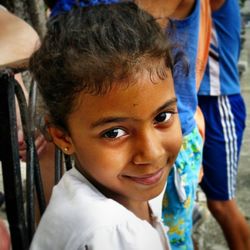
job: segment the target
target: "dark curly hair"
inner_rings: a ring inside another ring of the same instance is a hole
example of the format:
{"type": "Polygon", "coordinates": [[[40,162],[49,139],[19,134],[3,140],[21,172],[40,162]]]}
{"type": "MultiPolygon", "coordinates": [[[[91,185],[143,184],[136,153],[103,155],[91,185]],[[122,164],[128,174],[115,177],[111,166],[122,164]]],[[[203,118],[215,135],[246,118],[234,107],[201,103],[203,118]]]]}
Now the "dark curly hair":
{"type": "Polygon", "coordinates": [[[131,2],[124,2],[115,4],[94,6],[85,8],[73,8],[70,12],[59,15],[51,19],[48,23],[48,31],[42,42],[41,46],[33,55],[30,60],[30,70],[35,80],[37,81],[39,89],[49,112],[53,123],[67,130],[67,119],[69,114],[74,110],[76,103],[76,98],[81,91],[95,95],[103,95],[115,84],[132,84],[143,70],[148,70],[153,83],[156,76],[162,79],[166,79],[166,68],[173,70],[173,63],[168,42],[166,36],[151,15],[141,9],[135,4],[131,2]]]}

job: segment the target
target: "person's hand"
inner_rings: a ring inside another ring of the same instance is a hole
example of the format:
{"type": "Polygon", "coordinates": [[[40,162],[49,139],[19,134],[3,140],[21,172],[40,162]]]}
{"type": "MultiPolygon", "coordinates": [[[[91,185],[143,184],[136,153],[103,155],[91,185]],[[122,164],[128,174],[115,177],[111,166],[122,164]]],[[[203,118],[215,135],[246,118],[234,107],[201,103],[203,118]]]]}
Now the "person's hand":
{"type": "MultiPolygon", "coordinates": [[[[24,142],[23,131],[20,129],[18,129],[18,138],[19,150],[19,154],[20,160],[25,161],[26,161],[26,153],[27,149],[25,141],[24,142]]],[[[42,134],[41,135],[40,133],[36,135],[35,140],[35,145],[38,156],[41,154],[47,143],[47,142],[42,134]]]]}
{"type": "Polygon", "coordinates": [[[0,250],[10,250],[10,244],[11,246],[10,240],[10,236],[8,231],[3,221],[0,218],[0,250]]]}
{"type": "MultiPolygon", "coordinates": [[[[24,139],[22,125],[20,111],[19,106],[17,100],[16,101],[16,114],[17,130],[19,149],[19,154],[20,160],[25,161],[26,161],[26,144],[24,139]]],[[[38,156],[39,156],[45,147],[47,143],[47,142],[44,137],[41,133],[36,132],[35,137],[35,143],[36,149],[38,156]]],[[[22,79],[21,74],[16,74],[15,77],[16,81],[17,80],[21,87],[25,97],[27,101],[28,99],[28,93],[25,87],[22,79]]]]}
{"type": "Polygon", "coordinates": [[[204,173],[203,165],[202,164],[199,172],[198,181],[198,183],[201,183],[202,179],[203,179],[204,173]]]}
{"type": "Polygon", "coordinates": [[[194,116],[198,129],[200,134],[203,140],[204,143],[205,137],[205,122],[203,114],[200,108],[198,107],[197,107],[195,115],[195,118],[194,116]]]}

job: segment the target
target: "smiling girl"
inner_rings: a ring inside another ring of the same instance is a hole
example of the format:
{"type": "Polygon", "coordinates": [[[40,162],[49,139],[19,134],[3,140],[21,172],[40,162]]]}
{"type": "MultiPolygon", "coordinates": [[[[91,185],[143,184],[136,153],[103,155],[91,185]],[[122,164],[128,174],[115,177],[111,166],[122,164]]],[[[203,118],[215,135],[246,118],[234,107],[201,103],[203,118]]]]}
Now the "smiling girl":
{"type": "Polygon", "coordinates": [[[132,3],[120,3],[76,9],[51,19],[48,25],[48,31],[39,49],[31,58],[31,71],[38,85],[49,113],[47,117],[49,130],[54,143],[66,154],[73,156],[76,164],[73,169],[65,173],[59,184],[55,187],[48,207],[41,220],[30,249],[134,249],[138,250],[169,249],[169,244],[166,235],[166,230],[148,201],[157,196],[163,191],[167,178],[181,146],[182,139],[180,125],[177,113],[176,100],[172,75],[174,67],[167,39],[160,27],[152,17],[132,3]]]}

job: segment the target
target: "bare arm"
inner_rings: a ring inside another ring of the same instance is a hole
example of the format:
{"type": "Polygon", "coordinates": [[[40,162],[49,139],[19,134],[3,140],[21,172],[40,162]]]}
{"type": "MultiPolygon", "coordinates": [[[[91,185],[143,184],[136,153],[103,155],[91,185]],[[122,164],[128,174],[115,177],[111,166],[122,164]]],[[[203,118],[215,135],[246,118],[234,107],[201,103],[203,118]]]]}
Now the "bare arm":
{"type": "Polygon", "coordinates": [[[221,8],[219,7],[223,7],[222,6],[225,2],[227,0],[210,0],[210,4],[212,12],[213,11],[215,11],[221,8]]]}
{"type": "Polygon", "coordinates": [[[7,11],[0,9],[0,22],[1,26],[0,33],[0,51],[1,55],[0,60],[0,65],[4,65],[27,58],[32,54],[35,49],[39,44],[39,38],[37,34],[34,29],[20,18],[7,11]]]}
{"type": "Polygon", "coordinates": [[[170,0],[153,0],[155,1],[149,0],[137,0],[136,2],[139,6],[147,11],[156,17],[163,16],[170,18],[181,19],[186,18],[189,14],[194,6],[195,0],[174,0],[176,1],[170,0]]]}
{"type": "Polygon", "coordinates": [[[195,0],[174,0],[176,1],[170,0],[153,0],[155,1],[149,0],[137,0],[136,3],[143,9],[147,11],[156,18],[159,18],[159,22],[163,26],[167,24],[167,19],[169,18],[178,19],[180,20],[185,18],[191,13],[195,3],[195,0]],[[162,22],[160,19],[163,19],[162,22]]]}
{"type": "Polygon", "coordinates": [[[195,4],[195,0],[184,0],[180,1],[180,3],[177,7],[173,14],[169,17],[176,19],[180,19],[179,20],[183,19],[187,17],[191,14],[195,4]]]}

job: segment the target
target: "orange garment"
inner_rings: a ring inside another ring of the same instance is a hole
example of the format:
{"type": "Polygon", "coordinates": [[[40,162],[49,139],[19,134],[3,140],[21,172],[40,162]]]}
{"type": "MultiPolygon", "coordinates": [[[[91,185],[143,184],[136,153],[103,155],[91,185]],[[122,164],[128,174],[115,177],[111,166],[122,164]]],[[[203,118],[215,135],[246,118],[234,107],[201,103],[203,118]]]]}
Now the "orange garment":
{"type": "MultiPolygon", "coordinates": [[[[198,46],[196,64],[196,87],[198,92],[205,70],[208,58],[209,49],[210,43],[211,27],[212,29],[211,13],[210,4],[209,0],[201,0],[200,11],[200,20],[199,35],[198,46]]],[[[204,141],[205,137],[205,124],[203,115],[201,111],[198,106],[195,116],[195,119],[200,133],[204,141]]]]}
{"type": "Polygon", "coordinates": [[[201,0],[201,2],[200,9],[201,7],[200,16],[200,22],[199,33],[198,48],[196,66],[196,82],[197,92],[204,74],[208,58],[209,49],[210,43],[210,39],[212,24],[212,20],[211,13],[210,4],[209,0],[201,0]]]}

